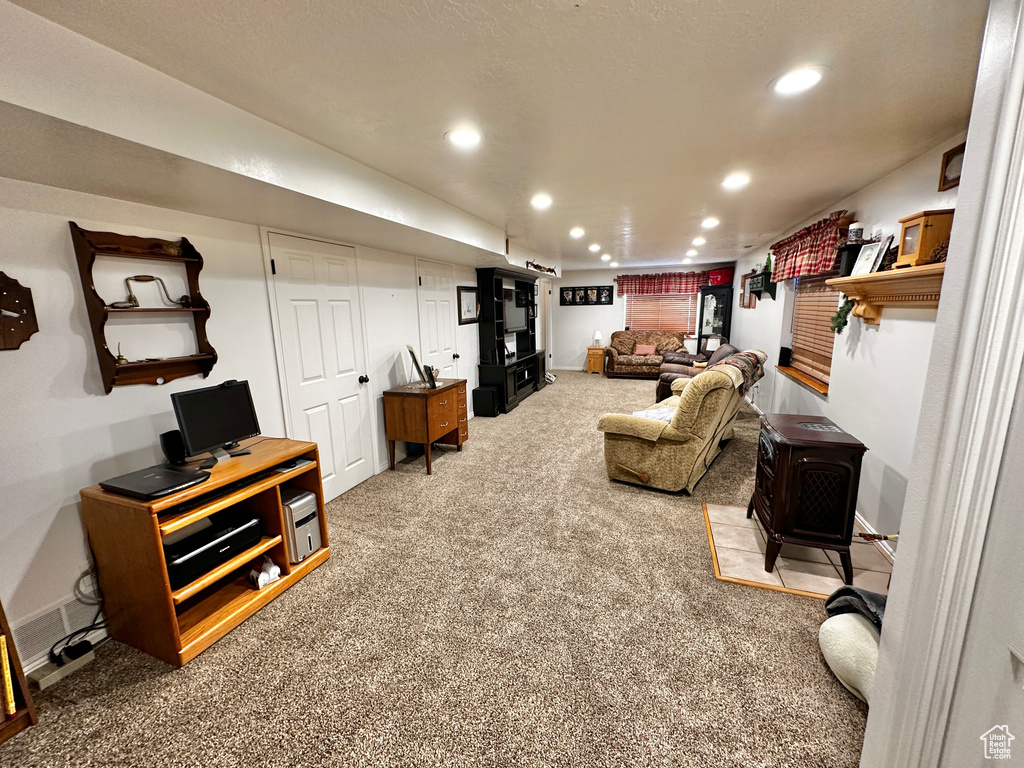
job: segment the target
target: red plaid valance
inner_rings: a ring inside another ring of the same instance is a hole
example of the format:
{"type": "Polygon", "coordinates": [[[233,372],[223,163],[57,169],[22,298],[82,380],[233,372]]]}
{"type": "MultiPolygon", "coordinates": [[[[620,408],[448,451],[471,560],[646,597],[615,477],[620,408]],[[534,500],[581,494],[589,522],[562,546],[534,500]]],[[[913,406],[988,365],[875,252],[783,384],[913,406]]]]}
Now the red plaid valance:
{"type": "Polygon", "coordinates": [[[616,278],[618,295],[646,295],[689,294],[698,293],[701,286],[709,284],[709,272],[692,272],[686,273],[669,273],[628,275],[621,275],[616,278]]]}
{"type": "Polygon", "coordinates": [[[772,281],[777,282],[800,276],[821,274],[832,271],[837,267],[838,257],[839,221],[846,215],[847,211],[841,210],[832,213],[827,217],[777,242],[770,247],[773,261],[772,281]]]}

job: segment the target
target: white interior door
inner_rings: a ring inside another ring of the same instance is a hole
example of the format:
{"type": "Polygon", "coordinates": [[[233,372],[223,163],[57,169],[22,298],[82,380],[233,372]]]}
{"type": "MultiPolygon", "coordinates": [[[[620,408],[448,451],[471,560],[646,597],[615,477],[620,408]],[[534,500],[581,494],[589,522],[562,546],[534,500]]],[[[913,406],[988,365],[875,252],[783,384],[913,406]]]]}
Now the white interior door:
{"type": "Polygon", "coordinates": [[[370,389],[361,379],[365,373],[365,358],[354,248],[272,233],[269,234],[270,251],[277,274],[273,276],[286,387],[285,392],[289,437],[318,443],[325,497],[330,500],[371,476],[374,469],[370,389]]]}
{"type": "Polygon", "coordinates": [[[458,378],[456,339],[457,318],[455,301],[454,268],[450,265],[423,260],[417,260],[420,337],[420,354],[422,363],[440,369],[442,378],[458,378]]]}

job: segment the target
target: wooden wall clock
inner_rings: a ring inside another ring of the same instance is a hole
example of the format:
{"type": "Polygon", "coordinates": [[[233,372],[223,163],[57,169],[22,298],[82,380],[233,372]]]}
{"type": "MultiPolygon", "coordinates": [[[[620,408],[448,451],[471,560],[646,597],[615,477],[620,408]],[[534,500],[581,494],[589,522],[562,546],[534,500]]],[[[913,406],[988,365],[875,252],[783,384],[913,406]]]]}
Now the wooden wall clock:
{"type": "Polygon", "coordinates": [[[18,281],[0,271],[0,350],[10,350],[17,349],[35,333],[38,329],[34,305],[30,289],[21,285],[18,281]]]}

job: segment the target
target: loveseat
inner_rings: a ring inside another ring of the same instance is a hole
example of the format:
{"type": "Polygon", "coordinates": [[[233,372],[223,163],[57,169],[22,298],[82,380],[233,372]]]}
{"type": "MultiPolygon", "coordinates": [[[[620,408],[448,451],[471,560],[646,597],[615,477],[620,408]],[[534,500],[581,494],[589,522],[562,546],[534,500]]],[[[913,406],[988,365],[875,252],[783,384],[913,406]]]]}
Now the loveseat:
{"type": "Polygon", "coordinates": [[[608,345],[605,349],[605,375],[611,377],[617,376],[641,378],[658,378],[664,353],[683,349],[683,334],[668,331],[650,330],[626,330],[612,332],[608,345]],[[638,345],[654,345],[656,354],[636,355],[635,350],[638,345]]]}
{"type": "Polygon", "coordinates": [[[721,444],[734,435],[733,423],[747,387],[761,376],[766,355],[759,350],[750,350],[735,357],[742,358],[739,367],[723,362],[690,378],[681,378],[671,382],[672,396],[652,406],[642,415],[608,413],[600,418],[598,428],[604,435],[604,449],[607,475],[611,479],[671,491],[687,490],[691,492],[721,450],[721,444]]]}

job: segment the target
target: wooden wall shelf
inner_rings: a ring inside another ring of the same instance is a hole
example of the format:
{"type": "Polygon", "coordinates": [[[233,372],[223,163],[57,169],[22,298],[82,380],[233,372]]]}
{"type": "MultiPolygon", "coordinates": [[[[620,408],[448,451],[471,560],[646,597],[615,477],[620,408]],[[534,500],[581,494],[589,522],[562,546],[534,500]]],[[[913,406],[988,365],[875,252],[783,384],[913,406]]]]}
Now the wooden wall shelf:
{"type": "Polygon", "coordinates": [[[217,354],[207,338],[206,323],[210,316],[210,307],[199,291],[199,275],[203,266],[203,258],[186,238],[176,241],[120,235],[115,233],[88,231],[69,221],[93,337],[105,390],[108,395],[115,386],[146,383],[161,384],[181,377],[198,374],[207,377],[217,361],[217,354]],[[191,307],[146,307],[118,308],[107,306],[96,290],[93,278],[93,268],[97,256],[134,259],[146,259],[182,263],[185,267],[191,307]],[[119,363],[107,345],[104,330],[109,317],[116,316],[184,313],[192,317],[198,354],[150,361],[145,360],[119,363]]]}
{"type": "Polygon", "coordinates": [[[945,266],[944,262],[863,275],[828,279],[826,283],[845,294],[856,303],[851,313],[869,324],[877,325],[881,319],[882,308],[887,306],[933,308],[938,306],[945,266]]]}

